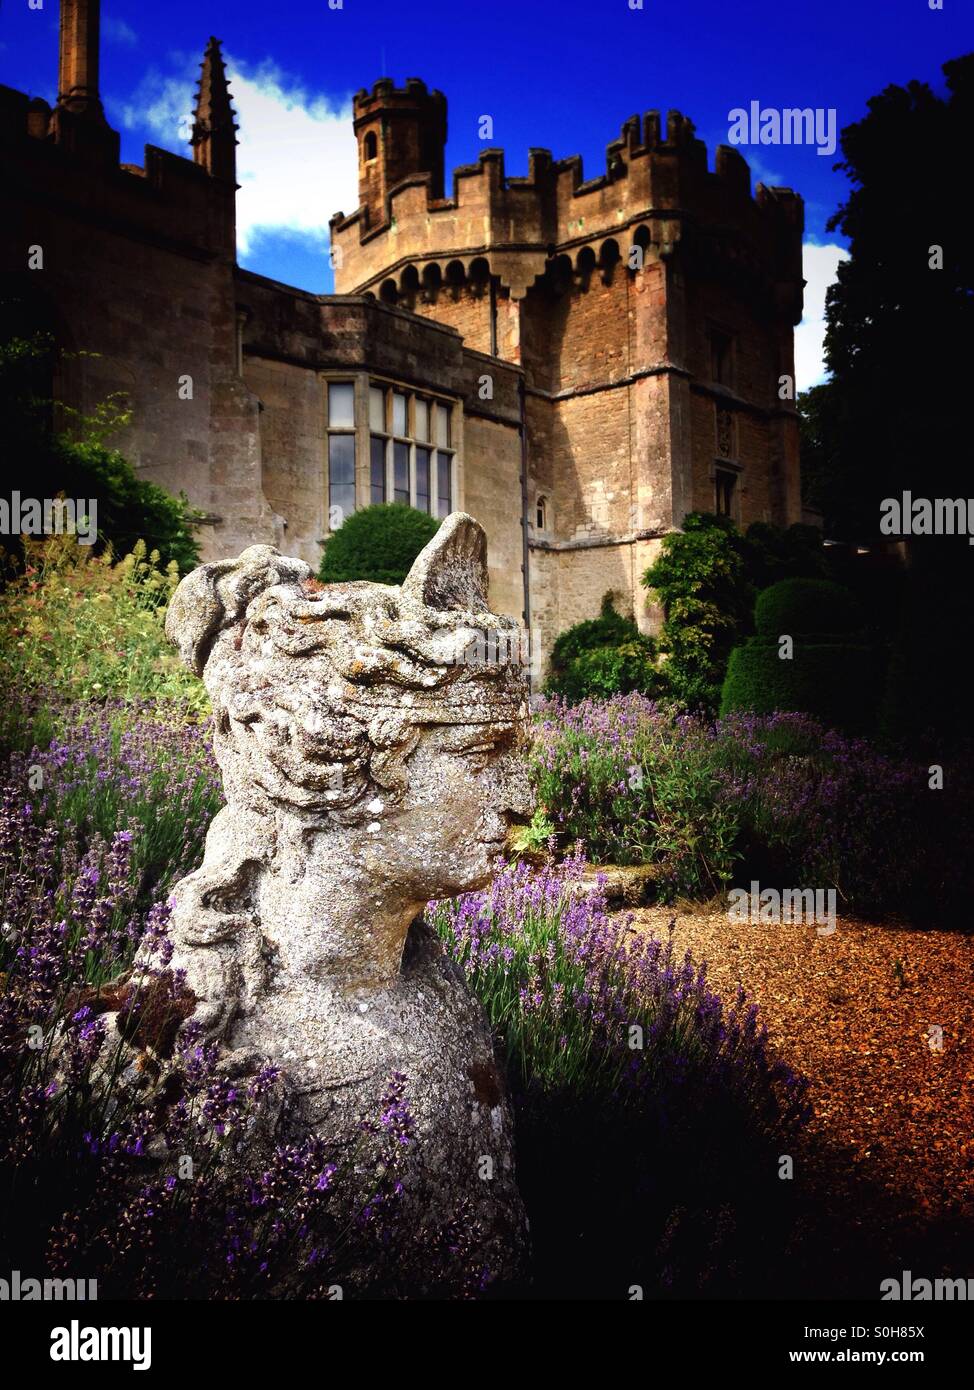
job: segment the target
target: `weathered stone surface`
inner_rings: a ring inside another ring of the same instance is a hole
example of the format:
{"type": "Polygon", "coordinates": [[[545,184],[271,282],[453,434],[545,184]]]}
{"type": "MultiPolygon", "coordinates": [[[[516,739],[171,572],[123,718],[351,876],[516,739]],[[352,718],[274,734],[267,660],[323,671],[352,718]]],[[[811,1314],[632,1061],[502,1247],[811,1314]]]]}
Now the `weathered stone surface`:
{"type": "Polygon", "coordinates": [[[483,1012],[430,931],[411,924],[428,900],[474,889],[489,880],[513,821],[529,814],[524,755],[527,707],[522,672],[504,656],[519,649],[487,634],[515,634],[514,622],[488,613],[485,532],[471,517],[455,512],[421,554],[401,588],[362,582],[321,587],[305,564],[266,546],[251,546],[236,560],[201,566],[182,582],[168,611],[167,634],[208,687],[215,717],[215,747],[228,803],[210,825],[202,867],[177,885],[172,923],[175,958],[198,1002],[193,1019],[230,1049],[230,1064],[245,1074],[267,1058],[283,1067],[305,1122],[327,1139],[347,1135],[360,1115],[372,1110],[391,1071],[404,1072],[416,1125],[418,1162],[409,1199],[444,1224],[466,1200],[485,1235],[485,1262],[495,1275],[513,1274],[524,1239],[524,1219],[514,1178],[511,1117],[483,1012]]]}

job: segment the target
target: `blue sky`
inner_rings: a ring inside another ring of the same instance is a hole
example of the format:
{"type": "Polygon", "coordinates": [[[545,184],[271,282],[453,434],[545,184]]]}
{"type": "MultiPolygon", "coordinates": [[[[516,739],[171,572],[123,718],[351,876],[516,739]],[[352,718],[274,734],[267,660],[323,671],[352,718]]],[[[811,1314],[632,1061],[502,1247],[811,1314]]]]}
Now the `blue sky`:
{"type": "MultiPolygon", "coordinates": [[[[728,140],[729,112],[757,100],[764,107],[835,107],[839,128],[864,114],[866,98],[889,84],[920,78],[941,89],[940,63],[974,48],[974,20],[964,0],[881,0],[740,0],[641,0],[564,0],[558,4],[537,0],[399,0],[291,0],[173,0],[151,8],[141,0],[104,0],[101,89],[111,123],[122,131],[123,160],[141,164],[145,142],[186,152],[184,122],[203,49],[210,33],[223,40],[240,117],[240,261],[258,272],[319,292],[332,288],[327,261],[327,217],[356,205],[355,153],[349,116],[351,93],[381,76],[420,76],[446,93],[449,105],[448,167],[474,160],[486,144],[477,138],[480,116],[493,117],[493,144],[505,148],[508,173],[526,174],[529,146],[549,147],[557,158],[580,153],[589,177],[603,170],[605,147],[631,113],[676,107],[692,118],[709,151],[728,140]]],[[[755,180],[794,186],[806,199],[807,322],[798,335],[799,386],[808,386],[819,372],[820,308],[841,251],[840,240],[824,227],[849,185],[813,146],[742,148],[755,180]]],[[[57,1],[3,0],[0,10],[0,83],[55,99],[57,79],[57,1]]]]}

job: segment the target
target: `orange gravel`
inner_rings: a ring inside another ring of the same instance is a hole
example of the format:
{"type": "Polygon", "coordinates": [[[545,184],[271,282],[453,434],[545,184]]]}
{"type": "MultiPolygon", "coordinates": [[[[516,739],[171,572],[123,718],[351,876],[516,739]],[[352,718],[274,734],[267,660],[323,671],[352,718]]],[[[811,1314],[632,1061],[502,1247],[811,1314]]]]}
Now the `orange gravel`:
{"type": "Polygon", "coordinates": [[[740,983],[759,1007],[776,1053],[810,1079],[813,1114],[808,1139],[843,1158],[817,1185],[854,1209],[863,1183],[897,1214],[900,1225],[917,1230],[945,1224],[959,1236],[961,1227],[974,1219],[974,938],[955,931],[925,930],[839,918],[834,934],[820,937],[812,926],[732,923],[722,911],[649,907],[635,910],[633,928],[664,936],[675,914],[675,945],[710,964],[708,974],[717,993],[731,997],[740,983]],[[934,1027],[942,1029],[942,1051],[931,1045],[934,1027]]]}

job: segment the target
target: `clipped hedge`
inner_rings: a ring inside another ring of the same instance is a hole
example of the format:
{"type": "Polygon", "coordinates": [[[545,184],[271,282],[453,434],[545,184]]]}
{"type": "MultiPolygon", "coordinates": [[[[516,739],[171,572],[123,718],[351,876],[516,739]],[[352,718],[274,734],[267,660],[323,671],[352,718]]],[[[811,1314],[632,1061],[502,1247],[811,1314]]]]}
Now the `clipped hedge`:
{"type": "Polygon", "coordinates": [[[758,636],[732,651],[722,692],[720,717],[742,710],[764,715],[780,711],[809,714],[825,724],[848,733],[862,733],[872,728],[881,685],[881,669],[874,648],[858,641],[803,641],[801,635],[795,638],[791,659],[780,658],[778,639],[758,636]]]}
{"type": "Polygon", "coordinates": [[[759,636],[776,639],[782,635],[830,634],[835,635],[860,632],[865,624],[864,615],[858,602],[852,593],[841,585],[828,580],[807,578],[789,578],[774,584],[759,593],[754,610],[755,630],[759,636]]]}
{"type": "Polygon", "coordinates": [[[883,672],[874,649],[864,637],[865,615],[851,591],[829,580],[797,577],[783,580],[760,592],[755,605],[755,635],[732,651],[721,693],[720,716],[742,711],[765,715],[781,711],[807,714],[848,733],[864,733],[874,726],[883,672]],[[782,655],[781,638],[791,638],[791,654],[782,655]]]}
{"type": "Polygon", "coordinates": [[[403,582],[417,556],[438,530],[439,521],[426,513],[400,503],[375,504],[351,514],[327,542],[318,575],[323,583],[333,583],[360,580],[396,585],[403,582]]]}

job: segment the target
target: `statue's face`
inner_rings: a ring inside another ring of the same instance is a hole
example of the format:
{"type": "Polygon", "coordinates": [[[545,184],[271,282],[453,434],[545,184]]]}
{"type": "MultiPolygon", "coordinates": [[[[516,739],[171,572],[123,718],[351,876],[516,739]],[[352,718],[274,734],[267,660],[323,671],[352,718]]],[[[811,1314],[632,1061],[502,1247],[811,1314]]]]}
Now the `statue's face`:
{"type": "Polygon", "coordinates": [[[526,759],[527,735],[520,724],[500,724],[436,727],[426,731],[408,761],[409,788],[398,804],[380,812],[364,828],[365,837],[374,841],[385,874],[409,897],[421,901],[458,894],[484,886],[496,870],[511,829],[529,819],[532,809],[526,759]]]}

